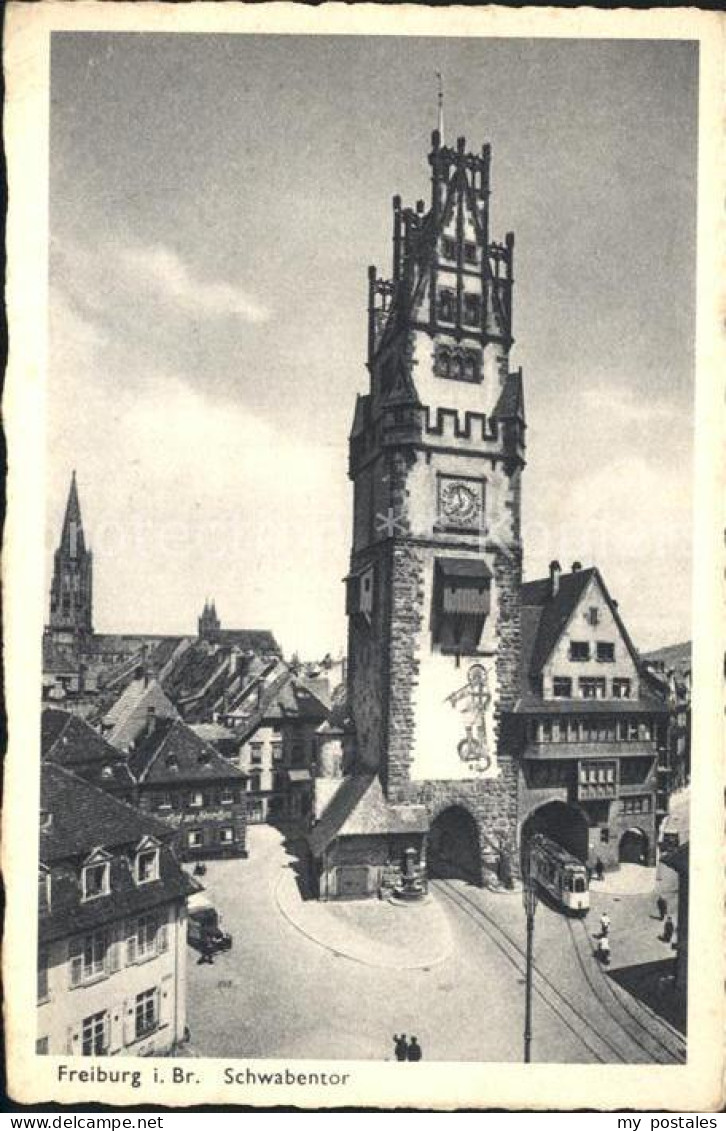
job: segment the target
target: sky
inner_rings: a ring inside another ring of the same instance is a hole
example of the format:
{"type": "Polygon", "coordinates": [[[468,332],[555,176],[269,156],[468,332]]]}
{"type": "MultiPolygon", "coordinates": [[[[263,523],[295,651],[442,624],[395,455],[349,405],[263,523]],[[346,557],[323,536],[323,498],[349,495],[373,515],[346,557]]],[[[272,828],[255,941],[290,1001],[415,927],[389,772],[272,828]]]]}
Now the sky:
{"type": "Polygon", "coordinates": [[[492,142],[492,237],[516,232],[513,367],[524,368],[528,425],[522,508],[526,578],[542,576],[552,558],[598,565],[638,646],[646,650],[690,637],[691,496],[698,46],[689,42],[97,33],[54,33],[51,52],[49,376],[46,551],[48,584],[72,468],[76,468],[85,529],[94,551],[94,624],[97,631],[192,633],[206,596],[214,597],[224,627],[271,628],[287,652],[313,657],[345,647],[344,592],[351,531],[352,487],[347,478],[347,441],[356,393],[365,391],[367,265],[390,272],[392,195],[411,204],[428,193],[430,133],[436,122],[436,70],[444,75],[446,141],[463,134],[472,150],[492,142]]]}

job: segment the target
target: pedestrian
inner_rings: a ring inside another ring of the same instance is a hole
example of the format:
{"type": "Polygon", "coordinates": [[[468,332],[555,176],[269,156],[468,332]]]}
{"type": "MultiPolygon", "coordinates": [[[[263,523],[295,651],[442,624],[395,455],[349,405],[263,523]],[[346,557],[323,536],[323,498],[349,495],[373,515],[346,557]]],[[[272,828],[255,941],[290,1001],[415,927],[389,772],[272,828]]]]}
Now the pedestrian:
{"type": "Polygon", "coordinates": [[[667,943],[671,941],[673,937],[675,929],[672,917],[667,915],[664,922],[662,940],[667,943]]]}
{"type": "Polygon", "coordinates": [[[608,936],[610,927],[610,919],[607,912],[603,912],[600,919],[601,937],[605,938],[608,936]]]}
{"type": "Polygon", "coordinates": [[[598,881],[602,882],[604,873],[604,866],[602,860],[598,857],[596,861],[595,867],[595,871],[596,877],[598,881]]]}
{"type": "Polygon", "coordinates": [[[414,1062],[420,1061],[422,1057],[422,1050],[415,1036],[412,1036],[408,1045],[407,1052],[407,1060],[414,1062]]]}
{"type": "Polygon", "coordinates": [[[610,945],[607,935],[603,935],[598,941],[596,954],[598,959],[603,966],[609,966],[610,962],[610,945]]]}
{"type": "Polygon", "coordinates": [[[395,1056],[397,1061],[402,1062],[407,1060],[408,1048],[408,1042],[404,1033],[399,1036],[393,1035],[395,1056]]]}
{"type": "Polygon", "coordinates": [[[657,901],[657,908],[660,920],[662,921],[665,919],[668,909],[668,905],[666,900],[663,895],[659,895],[657,901]]]}

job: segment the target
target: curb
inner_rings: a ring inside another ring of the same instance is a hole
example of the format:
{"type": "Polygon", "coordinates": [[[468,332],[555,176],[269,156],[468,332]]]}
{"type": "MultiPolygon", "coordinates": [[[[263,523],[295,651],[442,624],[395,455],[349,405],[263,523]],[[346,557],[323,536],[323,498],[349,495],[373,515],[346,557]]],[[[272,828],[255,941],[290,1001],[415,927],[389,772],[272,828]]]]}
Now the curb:
{"type": "Polygon", "coordinates": [[[285,871],[282,871],[275,885],[274,896],[278,909],[285,920],[307,939],[330,953],[343,957],[367,967],[397,971],[424,969],[441,964],[450,956],[453,948],[453,939],[445,914],[439,906],[435,904],[446,925],[446,937],[442,952],[430,958],[404,963],[392,960],[376,961],[374,957],[374,949],[369,941],[361,939],[361,952],[357,953],[339,946],[332,945],[313,934],[292,916],[281,897],[281,891],[284,881],[288,878],[285,871]],[[368,951],[364,953],[366,946],[368,951]]]}

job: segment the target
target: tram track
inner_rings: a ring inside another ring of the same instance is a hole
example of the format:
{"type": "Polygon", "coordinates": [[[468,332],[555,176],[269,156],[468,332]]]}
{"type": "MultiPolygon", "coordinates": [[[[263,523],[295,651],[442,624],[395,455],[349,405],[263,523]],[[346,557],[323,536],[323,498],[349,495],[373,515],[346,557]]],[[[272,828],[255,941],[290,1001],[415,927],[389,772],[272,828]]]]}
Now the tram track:
{"type": "MultiPolygon", "coordinates": [[[[548,977],[533,963],[533,991],[559,1020],[570,1030],[600,1064],[612,1063],[613,1059],[620,1063],[629,1063],[617,1047],[613,1044],[575,1007],[568,1000],[548,977]],[[593,1043],[592,1037],[607,1050],[610,1055],[603,1055],[593,1043]],[[573,1022],[572,1017],[588,1032],[586,1037],[573,1022]]],[[[445,896],[477,925],[517,971],[521,975],[526,975],[526,962],[525,953],[519,945],[487,912],[448,881],[438,878],[435,885],[445,896]]]]}
{"type": "MultiPolygon", "coordinates": [[[[661,1030],[670,1040],[665,1040],[651,1027],[645,1025],[634,1009],[629,1004],[623,991],[618,993],[606,971],[598,967],[595,973],[583,959],[576,937],[576,926],[568,919],[567,925],[580,966],[586,979],[603,1007],[620,1027],[632,1040],[652,1056],[653,1044],[674,1063],[682,1064],[686,1061],[685,1040],[661,1025],[661,1030]],[[616,1016],[605,999],[609,997],[619,1008],[630,1019],[628,1024],[616,1016]],[[606,993],[598,993],[598,986],[602,987],[606,993]],[[633,1026],[637,1027],[638,1035],[632,1032],[633,1026]],[[644,1045],[642,1038],[643,1034],[646,1040],[644,1045]],[[651,1048],[647,1049],[649,1043],[651,1048]]],[[[587,950],[591,955],[592,949],[586,923],[580,919],[578,925],[587,950]]],[[[656,1026],[661,1024],[655,1019],[656,1026]]]]}
{"type": "MultiPolygon", "coordinates": [[[[642,1034],[635,1035],[617,1015],[601,993],[578,947],[572,924],[567,920],[571,943],[584,978],[599,1007],[607,1017],[626,1037],[636,1052],[637,1060],[624,1055],[620,1047],[611,1040],[594,1021],[589,1018],[569,1000],[548,976],[534,962],[533,967],[533,990],[554,1014],[572,1031],[599,1063],[683,1063],[684,1057],[647,1029],[632,1011],[626,1007],[601,971],[597,975],[604,982],[618,1005],[651,1040],[650,1048],[642,1039],[642,1034]]],[[[481,929],[520,974],[524,974],[526,967],[525,951],[515,939],[483,908],[448,881],[438,878],[435,883],[439,890],[481,929]]],[[[582,922],[583,933],[587,939],[587,929],[582,922]]]]}

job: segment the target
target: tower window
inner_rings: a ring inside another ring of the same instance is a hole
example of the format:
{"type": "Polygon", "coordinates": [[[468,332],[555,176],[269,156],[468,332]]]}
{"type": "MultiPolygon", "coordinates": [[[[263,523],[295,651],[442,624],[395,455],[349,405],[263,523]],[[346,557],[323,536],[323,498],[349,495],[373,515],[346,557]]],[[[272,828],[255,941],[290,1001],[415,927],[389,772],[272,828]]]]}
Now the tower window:
{"type": "Polygon", "coordinates": [[[453,380],[462,380],[474,383],[481,382],[481,354],[476,350],[466,350],[446,345],[437,345],[435,353],[434,372],[438,377],[453,380]]]}

